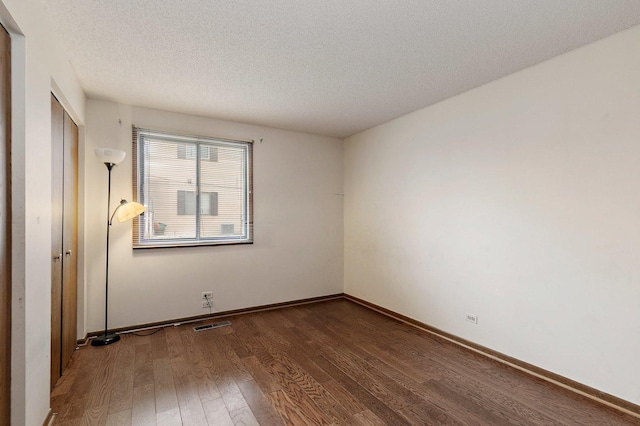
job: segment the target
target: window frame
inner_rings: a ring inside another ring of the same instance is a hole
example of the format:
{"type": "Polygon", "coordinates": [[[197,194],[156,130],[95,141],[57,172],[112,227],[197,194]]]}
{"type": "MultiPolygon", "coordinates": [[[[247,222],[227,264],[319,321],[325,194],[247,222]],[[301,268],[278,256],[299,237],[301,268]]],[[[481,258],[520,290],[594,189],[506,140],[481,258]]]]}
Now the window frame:
{"type": "MultiPolygon", "coordinates": [[[[246,183],[244,187],[244,202],[242,230],[241,235],[228,235],[224,234],[214,237],[200,237],[200,225],[202,213],[200,207],[200,197],[197,195],[196,210],[195,238],[145,238],[145,228],[151,229],[153,223],[147,223],[147,218],[144,214],[134,219],[132,244],[134,249],[158,248],[163,247],[184,247],[241,244],[253,244],[253,140],[241,140],[204,136],[187,135],[159,130],[141,128],[134,125],[132,129],[133,177],[134,199],[147,207],[147,201],[144,196],[145,185],[144,178],[144,161],[139,161],[145,157],[145,138],[174,143],[179,147],[186,143],[196,146],[197,177],[196,192],[199,196],[201,190],[200,173],[201,163],[206,161],[218,162],[218,148],[229,147],[243,150],[243,164],[244,170],[242,174],[246,183]],[[199,158],[206,147],[209,154],[208,158],[199,158]],[[216,156],[210,156],[213,150],[216,156]]],[[[206,216],[217,216],[219,207],[219,193],[212,191],[204,191],[216,194],[216,215],[207,214],[206,216]]],[[[178,154],[175,159],[184,159],[189,157],[178,154]]]]}

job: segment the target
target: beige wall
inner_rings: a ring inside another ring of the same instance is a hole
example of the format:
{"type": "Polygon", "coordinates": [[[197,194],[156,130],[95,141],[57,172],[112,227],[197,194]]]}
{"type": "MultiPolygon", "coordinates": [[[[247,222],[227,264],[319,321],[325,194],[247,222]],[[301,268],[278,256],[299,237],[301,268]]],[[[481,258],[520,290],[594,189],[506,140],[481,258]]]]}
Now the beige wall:
{"type": "Polygon", "coordinates": [[[640,26],[359,134],[345,140],[345,292],[380,305],[472,341],[636,403],[640,404],[640,342],[637,338],[640,308],[640,26]],[[465,313],[477,314],[480,322],[476,325],[465,321],[465,313]]]}
{"type": "Polygon", "coordinates": [[[201,292],[213,290],[214,312],[331,294],[342,292],[343,269],[342,192],[342,140],[143,108],[125,106],[103,101],[89,100],[87,104],[86,155],[85,161],[87,258],[87,332],[103,328],[104,302],[104,255],[107,171],[92,154],[94,147],[104,146],[126,150],[128,159],[113,169],[113,199],[132,197],[131,124],[143,128],[240,140],[254,140],[254,203],[255,243],[251,245],[131,250],[131,222],[114,224],[111,231],[110,272],[110,327],[120,327],[209,313],[201,305],[201,292]]]}
{"type": "Polygon", "coordinates": [[[0,3],[0,20],[12,36],[12,223],[12,292],[13,313],[12,318],[12,425],[41,425],[49,410],[51,301],[50,297],[51,263],[51,141],[50,94],[52,89],[74,120],[82,127],[84,119],[84,94],[56,36],[51,30],[39,1],[5,0],[0,3]]]}

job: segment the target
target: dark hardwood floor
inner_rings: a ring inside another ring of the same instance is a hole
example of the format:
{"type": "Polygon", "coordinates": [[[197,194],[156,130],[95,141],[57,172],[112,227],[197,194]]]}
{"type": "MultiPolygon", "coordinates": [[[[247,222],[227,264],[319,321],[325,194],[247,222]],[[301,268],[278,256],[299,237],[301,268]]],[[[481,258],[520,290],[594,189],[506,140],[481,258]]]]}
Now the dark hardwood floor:
{"type": "Polygon", "coordinates": [[[55,425],[98,424],[121,425],[302,425],[306,424],[381,425],[419,424],[486,425],[520,424],[531,425],[611,425],[640,424],[640,419],[622,413],[493,361],[347,300],[339,299],[330,301],[230,317],[231,326],[200,332],[193,332],[194,324],[165,328],[150,336],[123,335],[121,342],[105,347],[84,347],[74,353],[71,364],[52,392],[52,408],[57,413],[55,425]]]}

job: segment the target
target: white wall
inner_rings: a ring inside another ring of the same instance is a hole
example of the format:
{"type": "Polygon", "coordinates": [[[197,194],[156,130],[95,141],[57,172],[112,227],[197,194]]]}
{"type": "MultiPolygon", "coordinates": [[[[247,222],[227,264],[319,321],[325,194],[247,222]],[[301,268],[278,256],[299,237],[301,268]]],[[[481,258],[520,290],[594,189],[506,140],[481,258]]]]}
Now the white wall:
{"type": "Polygon", "coordinates": [[[338,293],[343,291],[343,253],[342,140],[161,111],[120,105],[105,101],[89,100],[87,104],[85,197],[86,203],[87,332],[104,328],[104,273],[106,222],[107,170],[93,155],[93,148],[103,146],[121,149],[127,152],[126,160],[112,170],[112,208],[119,198],[132,198],[131,123],[140,127],[188,134],[216,136],[232,139],[254,140],[254,245],[244,245],[184,248],[141,249],[133,251],[131,247],[132,222],[114,223],[111,230],[110,264],[109,327],[121,327],[204,314],[209,311],[201,308],[201,291],[213,290],[215,312],[338,293]]]}
{"type": "Polygon", "coordinates": [[[345,140],[345,292],[640,405],[640,339],[640,81],[640,26],[359,134],[345,140]],[[465,312],[479,315],[478,326],[465,321],[465,312]]]}
{"type": "Polygon", "coordinates": [[[12,304],[12,425],[41,425],[49,410],[51,295],[50,285],[51,273],[51,144],[50,94],[53,89],[73,118],[82,126],[84,115],[84,94],[57,38],[52,32],[38,1],[6,0],[0,2],[0,20],[12,36],[12,234],[12,304]]]}

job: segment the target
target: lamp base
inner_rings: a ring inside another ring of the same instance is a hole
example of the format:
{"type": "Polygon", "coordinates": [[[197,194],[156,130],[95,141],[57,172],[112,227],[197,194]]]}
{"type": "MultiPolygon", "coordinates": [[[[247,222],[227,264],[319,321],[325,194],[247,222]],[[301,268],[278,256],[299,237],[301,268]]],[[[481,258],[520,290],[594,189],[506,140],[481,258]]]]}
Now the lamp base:
{"type": "Polygon", "coordinates": [[[91,341],[91,345],[94,346],[103,346],[111,344],[116,342],[120,340],[120,336],[116,334],[103,334],[99,336],[98,336],[91,341]]]}

